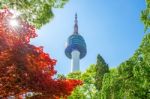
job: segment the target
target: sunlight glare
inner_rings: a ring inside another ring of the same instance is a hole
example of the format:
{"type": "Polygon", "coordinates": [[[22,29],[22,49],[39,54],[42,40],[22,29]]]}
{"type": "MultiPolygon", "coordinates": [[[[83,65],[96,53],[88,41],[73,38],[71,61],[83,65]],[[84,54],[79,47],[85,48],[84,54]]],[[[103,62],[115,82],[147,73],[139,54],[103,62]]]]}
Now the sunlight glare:
{"type": "Polygon", "coordinates": [[[19,25],[17,20],[15,19],[11,19],[9,23],[11,26],[16,27],[19,25]]]}
{"type": "Polygon", "coordinates": [[[17,17],[21,15],[22,14],[18,11],[10,9],[10,12],[14,14],[13,15],[10,19],[9,21],[9,25],[13,27],[18,27],[19,25],[19,21],[18,23],[17,17]]]}

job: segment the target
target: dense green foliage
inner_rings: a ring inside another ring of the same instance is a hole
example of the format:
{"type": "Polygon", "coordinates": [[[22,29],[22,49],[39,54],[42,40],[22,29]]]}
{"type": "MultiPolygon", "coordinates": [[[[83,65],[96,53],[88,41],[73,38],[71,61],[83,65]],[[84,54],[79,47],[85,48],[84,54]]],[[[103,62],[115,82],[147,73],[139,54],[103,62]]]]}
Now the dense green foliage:
{"type": "Polygon", "coordinates": [[[97,61],[96,65],[95,69],[96,67],[95,72],[96,72],[95,77],[95,83],[96,89],[100,91],[102,87],[102,83],[104,74],[109,72],[109,68],[105,61],[102,57],[103,56],[98,55],[97,57],[97,61]]]}
{"type": "Polygon", "coordinates": [[[98,55],[97,61],[96,65],[92,65],[83,73],[79,72],[71,73],[66,77],[69,78],[74,78],[79,79],[84,81],[84,85],[77,88],[76,89],[69,98],[70,99],[124,99],[150,99],[150,34],[146,34],[141,44],[132,57],[126,61],[122,63],[116,68],[111,68],[108,72],[108,67],[107,65],[102,58],[98,55]],[[99,67],[101,67],[101,69],[97,67],[99,66],[97,65],[100,64],[99,67]],[[99,89],[97,89],[97,85],[99,89]]]}
{"type": "Polygon", "coordinates": [[[107,98],[114,99],[119,99],[123,98],[130,99],[150,99],[150,34],[147,34],[144,38],[140,47],[139,48],[132,57],[128,60],[124,62],[117,68],[113,70],[111,70],[111,72],[104,76],[103,82],[102,93],[103,93],[101,98],[103,99],[107,98]]]}
{"type": "Polygon", "coordinates": [[[109,72],[109,70],[108,66],[103,58],[99,55],[97,57],[97,61],[96,65],[92,65],[84,72],[83,73],[79,72],[74,72],[67,75],[67,78],[78,79],[82,80],[84,83],[83,85],[78,87],[74,90],[72,94],[69,98],[70,99],[99,99],[100,95],[101,95],[100,90],[101,92],[103,78],[104,74],[109,72]]]}
{"type": "Polygon", "coordinates": [[[150,28],[150,0],[145,0],[146,2],[146,9],[141,12],[141,19],[143,22],[145,26],[145,31],[150,28]]]}
{"type": "Polygon", "coordinates": [[[5,7],[9,9],[17,10],[17,11],[21,12],[21,17],[22,17],[27,20],[30,24],[34,25],[36,28],[40,28],[43,25],[47,23],[52,19],[54,15],[53,16],[52,8],[60,8],[64,6],[64,4],[69,0],[0,0],[0,7],[1,9],[5,7]]]}
{"type": "Polygon", "coordinates": [[[94,86],[95,81],[94,77],[96,72],[95,71],[95,65],[91,65],[84,73],[78,72],[74,72],[67,75],[67,78],[78,79],[82,80],[84,84],[83,85],[76,88],[73,92],[71,96],[69,96],[69,99],[97,99],[96,97],[97,91],[95,85],[94,86]]]}

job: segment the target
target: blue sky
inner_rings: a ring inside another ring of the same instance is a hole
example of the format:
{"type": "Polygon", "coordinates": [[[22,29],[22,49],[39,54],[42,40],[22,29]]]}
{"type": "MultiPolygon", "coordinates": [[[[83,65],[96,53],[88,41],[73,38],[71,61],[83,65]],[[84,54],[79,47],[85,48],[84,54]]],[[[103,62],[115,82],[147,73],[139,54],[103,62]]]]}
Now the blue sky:
{"type": "Polygon", "coordinates": [[[141,21],[140,20],[140,14],[141,10],[145,8],[145,1],[143,0],[70,0],[64,7],[63,9],[53,9],[55,16],[53,20],[49,23],[44,26],[39,30],[37,30],[37,32],[39,36],[31,41],[32,44],[39,46],[43,46],[46,53],[49,53],[52,58],[57,59],[57,63],[55,68],[58,72],[59,73],[63,74],[67,74],[71,71],[70,60],[65,56],[64,51],[65,47],[65,43],[67,39],[73,32],[74,20],[74,16],[77,11],[78,14],[79,33],[84,37],[87,45],[87,55],[80,62],[80,67],[81,71],[85,71],[87,67],[91,64],[95,64],[96,60],[97,54],[101,54],[107,63],[109,64],[110,68],[115,67],[116,67],[122,62],[126,60],[132,56],[140,44],[141,41],[144,35],[144,27],[141,21]]]}

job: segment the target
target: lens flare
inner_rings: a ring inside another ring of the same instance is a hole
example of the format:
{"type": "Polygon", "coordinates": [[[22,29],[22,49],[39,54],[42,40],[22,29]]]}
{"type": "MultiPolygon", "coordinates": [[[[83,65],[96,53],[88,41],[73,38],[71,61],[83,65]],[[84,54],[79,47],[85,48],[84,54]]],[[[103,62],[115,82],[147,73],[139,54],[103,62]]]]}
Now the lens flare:
{"type": "Polygon", "coordinates": [[[11,19],[9,22],[9,24],[13,27],[15,27],[19,26],[18,21],[15,19],[11,19]]]}

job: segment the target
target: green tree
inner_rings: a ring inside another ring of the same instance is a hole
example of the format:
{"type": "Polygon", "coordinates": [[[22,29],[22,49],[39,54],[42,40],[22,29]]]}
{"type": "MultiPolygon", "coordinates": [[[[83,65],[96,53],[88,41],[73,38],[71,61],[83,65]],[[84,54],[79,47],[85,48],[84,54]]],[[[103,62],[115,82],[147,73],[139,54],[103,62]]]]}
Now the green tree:
{"type": "Polygon", "coordinates": [[[150,28],[150,16],[149,18],[150,14],[150,0],[145,0],[146,2],[146,9],[144,9],[141,13],[141,19],[144,24],[145,28],[145,31],[150,28]]]}
{"type": "Polygon", "coordinates": [[[54,16],[52,10],[54,8],[61,8],[65,5],[68,0],[0,0],[0,7],[1,9],[5,7],[9,9],[12,9],[17,11],[21,13],[20,17],[24,18],[25,19],[31,24],[35,26],[36,28],[40,28],[43,25],[49,22],[53,17],[54,16]]]}
{"type": "Polygon", "coordinates": [[[116,68],[112,68],[114,69],[110,69],[110,72],[105,74],[103,78],[102,86],[101,93],[99,99],[121,99],[123,98],[119,98],[120,92],[121,91],[118,91],[121,85],[121,80],[118,80],[119,77],[118,72],[116,68]]]}
{"type": "Polygon", "coordinates": [[[104,73],[108,73],[109,71],[108,65],[106,63],[103,58],[99,55],[97,57],[97,62],[95,66],[94,64],[89,66],[89,67],[86,71],[82,73],[83,72],[74,72],[67,75],[67,78],[75,79],[79,79],[83,81],[83,85],[78,87],[72,92],[71,96],[69,96],[69,99],[99,99],[100,97],[100,93],[102,85],[103,77],[106,74],[104,73]]]}
{"type": "Polygon", "coordinates": [[[79,79],[83,81],[83,85],[76,88],[68,98],[69,99],[98,99],[98,96],[96,95],[97,93],[97,91],[94,84],[95,82],[95,72],[96,74],[95,69],[95,65],[90,65],[88,69],[84,72],[83,73],[81,72],[74,72],[67,75],[68,80],[69,78],[72,79],[79,79]]]}
{"type": "Polygon", "coordinates": [[[131,58],[124,62],[119,65],[115,70],[115,71],[110,70],[110,71],[111,72],[104,76],[103,80],[103,84],[101,93],[101,99],[123,99],[121,98],[130,99],[150,99],[150,62],[150,34],[146,34],[139,48],[131,58]]]}
{"type": "Polygon", "coordinates": [[[96,70],[95,79],[95,85],[98,91],[99,90],[100,91],[102,87],[102,83],[104,74],[109,72],[109,68],[107,63],[105,61],[100,54],[99,55],[98,53],[96,66],[95,69],[96,67],[95,72],[96,70]]]}
{"type": "MultiPolygon", "coordinates": [[[[120,64],[115,70],[115,71],[110,70],[110,73],[108,73],[104,76],[102,84],[103,84],[101,93],[101,99],[123,99],[121,98],[130,99],[150,99],[150,33],[147,33],[144,37],[140,46],[139,47],[135,52],[133,56],[126,61],[120,64]]],[[[150,0],[146,0],[146,9],[142,11],[141,15],[141,19],[145,26],[145,31],[149,29],[150,27],[150,0]]]]}

